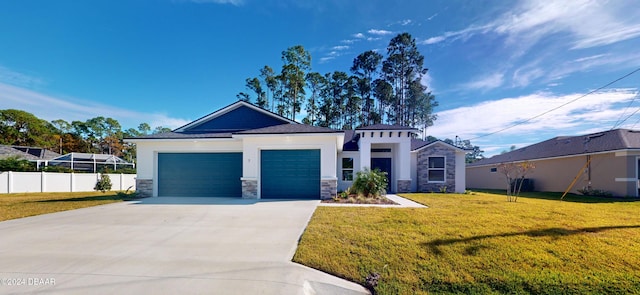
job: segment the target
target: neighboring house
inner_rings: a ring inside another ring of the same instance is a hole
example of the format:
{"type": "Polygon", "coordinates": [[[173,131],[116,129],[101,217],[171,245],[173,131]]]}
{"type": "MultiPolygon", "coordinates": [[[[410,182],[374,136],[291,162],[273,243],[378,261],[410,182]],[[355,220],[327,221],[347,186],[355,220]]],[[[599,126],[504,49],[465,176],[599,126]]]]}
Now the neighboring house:
{"type": "Polygon", "coordinates": [[[61,155],[59,154],[43,148],[37,147],[16,146],[6,145],[0,145],[0,159],[3,159],[11,157],[17,157],[18,159],[22,159],[31,161],[46,160],[50,160],[61,155]]]}
{"type": "Polygon", "coordinates": [[[471,188],[492,189],[506,189],[505,176],[498,171],[498,164],[528,161],[534,164],[535,168],[526,178],[532,179],[535,191],[563,192],[569,187],[573,180],[577,178],[571,192],[578,193],[578,189],[590,188],[608,191],[617,196],[639,197],[640,159],[640,131],[623,129],[618,129],[579,136],[568,136],[558,137],[529,146],[469,164],[466,169],[467,186],[471,188]]]}
{"type": "Polygon", "coordinates": [[[377,125],[346,131],[300,124],[246,102],[239,101],[179,128],[171,132],[124,139],[137,145],[137,191],[145,196],[189,196],[238,197],[258,199],[293,198],[327,199],[348,187],[358,171],[373,166],[389,172],[390,192],[406,192],[418,190],[437,191],[446,186],[449,191],[464,191],[464,150],[439,141],[428,143],[414,139],[417,130],[401,126],[377,125]]]}

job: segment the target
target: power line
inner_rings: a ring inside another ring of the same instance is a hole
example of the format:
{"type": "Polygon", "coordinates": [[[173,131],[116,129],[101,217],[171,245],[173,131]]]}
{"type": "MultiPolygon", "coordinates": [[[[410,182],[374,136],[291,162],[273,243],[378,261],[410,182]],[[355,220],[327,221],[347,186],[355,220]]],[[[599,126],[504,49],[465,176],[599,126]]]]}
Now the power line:
{"type": "MultiPolygon", "coordinates": [[[[640,108],[637,109],[623,120],[621,120],[622,118],[626,113],[626,111],[630,105],[631,104],[629,104],[621,116],[618,120],[610,130],[612,130],[619,126],[620,126],[626,121],[634,115],[639,111],[640,111],[640,108]]],[[[640,96],[640,92],[636,93],[636,94],[631,102],[632,103],[640,96]]]]}
{"type": "Polygon", "coordinates": [[[621,124],[620,121],[623,117],[624,116],[626,115],[627,111],[629,108],[633,103],[638,96],[637,94],[629,103],[625,108],[623,112],[614,124],[612,128],[609,130],[612,130],[620,124],[621,124]]]}
{"type": "Polygon", "coordinates": [[[634,74],[640,70],[640,68],[636,68],[636,69],[627,74],[608,83],[607,84],[589,92],[581,96],[563,104],[537,115],[527,119],[523,121],[518,122],[506,127],[496,131],[469,139],[469,140],[473,140],[493,135],[510,129],[523,124],[531,121],[563,107],[601,90],[608,87],[613,84],[630,76],[634,74]]]}

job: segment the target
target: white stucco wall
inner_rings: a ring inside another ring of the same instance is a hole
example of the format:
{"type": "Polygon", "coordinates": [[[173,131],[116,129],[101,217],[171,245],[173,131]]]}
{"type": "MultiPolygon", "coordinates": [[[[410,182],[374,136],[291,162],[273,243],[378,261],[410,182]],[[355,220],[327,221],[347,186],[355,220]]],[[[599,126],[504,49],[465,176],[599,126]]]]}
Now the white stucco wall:
{"type": "MultiPolygon", "coordinates": [[[[289,150],[312,149],[319,149],[321,160],[320,170],[322,180],[338,180],[337,167],[338,142],[343,141],[335,135],[292,135],[283,135],[237,136],[242,139],[243,165],[243,179],[250,180],[254,179],[258,181],[258,187],[260,187],[259,170],[260,172],[260,150],[289,150]]],[[[257,196],[260,197],[260,191],[257,196]]]]}
{"type": "Polygon", "coordinates": [[[165,152],[168,153],[199,153],[222,152],[242,152],[242,141],[235,139],[191,139],[187,140],[147,140],[135,141],[137,148],[137,175],[139,179],[154,179],[153,197],[158,195],[157,168],[157,154],[165,152]]]}
{"type": "Polygon", "coordinates": [[[321,154],[321,179],[326,180],[338,180],[337,167],[338,142],[342,142],[341,136],[331,135],[293,135],[240,135],[230,139],[162,140],[146,140],[134,141],[137,145],[137,170],[139,179],[154,179],[153,196],[157,196],[157,154],[165,152],[182,153],[236,152],[243,152],[243,179],[254,179],[259,181],[260,161],[260,150],[276,150],[319,149],[321,154]]]}
{"type": "Polygon", "coordinates": [[[344,191],[352,185],[353,181],[342,181],[342,158],[353,158],[353,161],[354,179],[356,174],[359,170],[360,164],[359,151],[346,151],[338,154],[337,163],[337,169],[336,173],[338,180],[338,191],[344,191]]]}

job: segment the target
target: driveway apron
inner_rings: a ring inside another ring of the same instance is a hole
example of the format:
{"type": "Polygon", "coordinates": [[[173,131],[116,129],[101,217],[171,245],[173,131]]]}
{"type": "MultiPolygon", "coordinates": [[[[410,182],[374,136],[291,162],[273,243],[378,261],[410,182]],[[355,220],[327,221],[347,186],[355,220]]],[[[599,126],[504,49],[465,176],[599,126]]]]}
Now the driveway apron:
{"type": "Polygon", "coordinates": [[[368,294],[361,286],[290,261],[295,251],[298,241],[319,201],[285,200],[260,201],[235,199],[187,198],[160,197],[75,210],[0,222],[0,294],[279,294],[368,294]]]}

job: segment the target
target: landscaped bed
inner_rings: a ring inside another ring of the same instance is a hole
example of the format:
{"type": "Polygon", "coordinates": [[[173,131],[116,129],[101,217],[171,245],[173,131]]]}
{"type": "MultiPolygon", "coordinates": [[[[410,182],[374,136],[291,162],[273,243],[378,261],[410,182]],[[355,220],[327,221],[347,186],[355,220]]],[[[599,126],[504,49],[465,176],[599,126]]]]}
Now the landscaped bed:
{"type": "Polygon", "coordinates": [[[640,202],[629,202],[619,199],[600,199],[569,195],[559,202],[561,194],[526,193],[515,203],[506,201],[505,195],[487,193],[467,194],[408,194],[403,196],[429,206],[429,208],[318,207],[300,242],[294,261],[366,285],[367,278],[377,294],[452,293],[497,293],[570,294],[640,293],[640,202]]]}
{"type": "Polygon", "coordinates": [[[30,216],[63,211],[106,204],[127,200],[134,196],[129,194],[124,193],[108,192],[104,193],[100,192],[76,192],[74,193],[28,193],[0,194],[0,221],[8,220],[30,216]]]}
{"type": "Polygon", "coordinates": [[[372,204],[393,205],[397,205],[396,203],[390,200],[383,195],[366,197],[353,194],[349,195],[345,194],[339,194],[336,197],[321,201],[324,203],[352,204],[372,204]]]}

